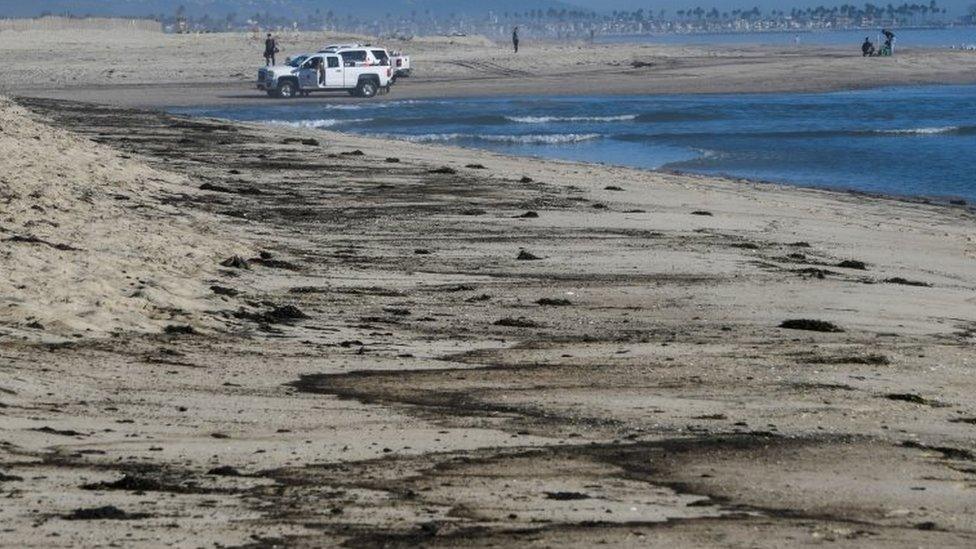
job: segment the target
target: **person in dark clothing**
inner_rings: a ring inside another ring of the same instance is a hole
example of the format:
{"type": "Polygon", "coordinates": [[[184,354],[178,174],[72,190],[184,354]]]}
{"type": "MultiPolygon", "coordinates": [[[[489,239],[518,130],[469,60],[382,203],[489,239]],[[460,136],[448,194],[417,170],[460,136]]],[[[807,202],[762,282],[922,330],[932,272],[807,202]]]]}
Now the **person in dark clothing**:
{"type": "Polygon", "coordinates": [[[893,41],[896,35],[891,31],[887,29],[883,29],[882,32],[885,38],[884,44],[882,48],[882,55],[889,56],[893,54],[893,41]]]}
{"type": "Polygon", "coordinates": [[[864,57],[871,56],[875,53],[875,48],[873,44],[867,36],[862,46],[862,53],[864,57]]]}
{"type": "Polygon", "coordinates": [[[266,38],[264,56],[266,61],[266,65],[271,66],[276,65],[276,54],[280,51],[274,38],[273,38],[271,33],[268,33],[266,38]]]}
{"type": "Polygon", "coordinates": [[[518,53],[520,40],[519,39],[519,27],[515,26],[513,30],[512,39],[515,54],[518,53]]]}

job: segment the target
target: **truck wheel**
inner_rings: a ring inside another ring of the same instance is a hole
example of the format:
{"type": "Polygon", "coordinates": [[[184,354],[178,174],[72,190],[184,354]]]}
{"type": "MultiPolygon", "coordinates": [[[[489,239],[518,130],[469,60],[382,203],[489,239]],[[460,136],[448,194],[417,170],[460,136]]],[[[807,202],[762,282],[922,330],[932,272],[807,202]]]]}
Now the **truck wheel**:
{"type": "Polygon", "coordinates": [[[277,96],[283,98],[293,98],[297,95],[298,91],[296,87],[292,81],[286,81],[279,83],[277,90],[277,96]]]}
{"type": "Polygon", "coordinates": [[[370,98],[374,97],[377,93],[378,89],[376,84],[371,80],[366,80],[361,82],[359,86],[359,96],[366,98],[370,98]]]}

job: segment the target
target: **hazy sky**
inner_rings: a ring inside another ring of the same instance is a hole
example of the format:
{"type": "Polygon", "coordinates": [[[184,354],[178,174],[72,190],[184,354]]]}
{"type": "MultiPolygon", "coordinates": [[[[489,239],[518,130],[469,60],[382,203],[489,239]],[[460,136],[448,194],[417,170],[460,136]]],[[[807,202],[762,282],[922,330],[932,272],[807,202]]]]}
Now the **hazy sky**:
{"type": "MultiPolygon", "coordinates": [[[[679,9],[685,9],[700,6],[707,9],[713,7],[721,9],[744,8],[758,6],[763,9],[769,9],[774,8],[786,11],[794,7],[809,7],[821,4],[829,6],[846,4],[863,5],[866,0],[715,0],[565,0],[571,3],[587,7],[595,10],[632,9],[644,8],[657,10],[666,9],[673,12],[679,9]]],[[[956,13],[962,13],[967,6],[976,2],[976,0],[937,0],[938,5],[956,13]]],[[[902,3],[906,0],[873,0],[872,3],[883,6],[890,2],[897,5],[902,3]]],[[[908,0],[908,3],[926,3],[930,0],[908,0]]]]}

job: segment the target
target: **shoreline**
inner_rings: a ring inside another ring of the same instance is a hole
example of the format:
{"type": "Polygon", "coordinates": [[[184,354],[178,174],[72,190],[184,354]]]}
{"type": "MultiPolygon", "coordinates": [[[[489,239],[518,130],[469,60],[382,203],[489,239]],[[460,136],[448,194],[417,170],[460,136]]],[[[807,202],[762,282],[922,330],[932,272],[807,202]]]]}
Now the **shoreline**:
{"type": "MultiPolygon", "coordinates": [[[[952,208],[962,208],[972,210],[976,204],[971,199],[958,195],[903,194],[892,192],[866,191],[840,185],[821,185],[797,183],[781,180],[744,177],[726,173],[706,174],[669,168],[665,165],[659,168],[651,168],[622,164],[558,158],[529,154],[519,154],[493,151],[489,148],[431,142],[419,142],[420,145],[437,148],[447,148],[482,153],[495,154],[516,159],[530,159],[542,162],[566,162],[586,166],[631,169],[644,172],[683,177],[690,177],[769,185],[776,185],[790,188],[809,189],[832,193],[846,194],[909,203],[935,205],[952,208]]],[[[297,132],[308,131],[385,141],[398,144],[407,143],[418,143],[407,139],[400,139],[395,136],[350,132],[327,128],[299,128],[286,123],[277,124],[269,121],[243,121],[229,118],[215,117],[199,114],[181,112],[180,109],[162,108],[163,112],[184,116],[214,118],[232,123],[256,124],[271,128],[290,128],[297,132]]],[[[395,102],[399,100],[411,100],[406,98],[382,97],[383,102],[395,102]]],[[[471,99],[475,98],[442,97],[437,99],[443,101],[471,99]]],[[[895,88],[930,87],[930,84],[917,84],[909,86],[897,86],[895,88]]],[[[364,104],[355,102],[343,101],[341,102],[324,102],[324,104],[364,104]]],[[[536,98],[544,96],[519,96],[514,98],[536,98]]],[[[743,95],[765,95],[762,93],[751,93],[743,95]]],[[[808,92],[786,92],[801,94],[808,92]]],[[[949,87],[953,84],[942,84],[949,87]]],[[[771,94],[781,92],[765,92],[771,94]]]]}
{"type": "MultiPolygon", "coordinates": [[[[565,79],[541,78],[514,82],[487,78],[483,80],[428,82],[400,81],[389,95],[373,99],[379,101],[426,99],[466,99],[512,97],[568,97],[585,95],[628,96],[657,95],[746,95],[835,93],[889,88],[966,85],[976,85],[976,75],[970,74],[954,76],[940,75],[925,79],[915,77],[897,78],[879,82],[787,83],[773,85],[732,83],[709,85],[656,82],[621,82],[613,84],[587,84],[571,89],[564,87],[565,79]]],[[[160,84],[142,84],[76,87],[60,89],[25,89],[13,91],[16,97],[69,100],[143,109],[158,109],[208,107],[238,107],[265,104],[288,105],[280,99],[273,99],[254,89],[251,82],[224,82],[220,83],[160,84]]],[[[309,97],[290,100],[300,104],[319,103],[355,104],[363,100],[337,94],[316,94],[309,97]]]]}

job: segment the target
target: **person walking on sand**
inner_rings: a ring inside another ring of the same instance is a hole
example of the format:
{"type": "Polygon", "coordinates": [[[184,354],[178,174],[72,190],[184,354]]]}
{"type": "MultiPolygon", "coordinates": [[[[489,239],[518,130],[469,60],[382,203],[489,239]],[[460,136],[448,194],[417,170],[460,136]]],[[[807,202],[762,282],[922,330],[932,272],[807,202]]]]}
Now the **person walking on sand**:
{"type": "Polygon", "coordinates": [[[513,28],[512,40],[514,49],[514,53],[518,54],[520,41],[519,38],[519,27],[517,26],[513,28]]]}
{"type": "Polygon", "coordinates": [[[265,42],[265,48],[264,55],[267,67],[276,65],[276,54],[280,51],[274,38],[271,33],[268,33],[265,42]]]}

